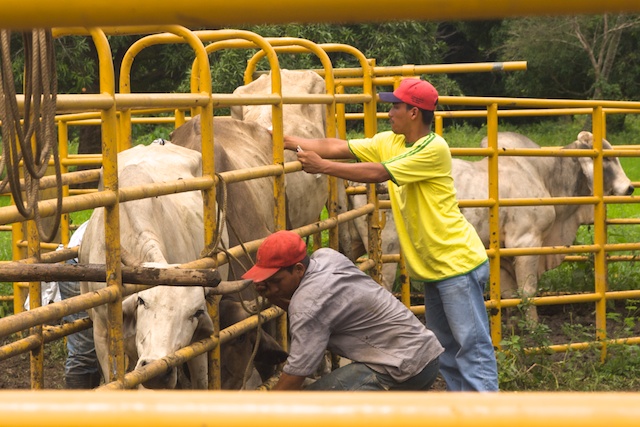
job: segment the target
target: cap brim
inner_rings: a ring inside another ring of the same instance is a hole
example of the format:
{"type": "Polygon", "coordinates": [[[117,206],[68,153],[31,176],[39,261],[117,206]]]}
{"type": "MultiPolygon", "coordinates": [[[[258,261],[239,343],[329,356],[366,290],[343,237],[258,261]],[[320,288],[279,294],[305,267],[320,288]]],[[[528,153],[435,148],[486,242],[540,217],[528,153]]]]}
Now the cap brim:
{"type": "Polygon", "coordinates": [[[277,267],[271,268],[260,267],[256,265],[242,275],[242,279],[248,280],[252,280],[255,282],[262,282],[272,276],[281,269],[277,267]]]}
{"type": "Polygon", "coordinates": [[[403,101],[398,98],[391,92],[382,92],[377,95],[379,95],[379,99],[384,102],[396,103],[403,102],[403,101]]]}

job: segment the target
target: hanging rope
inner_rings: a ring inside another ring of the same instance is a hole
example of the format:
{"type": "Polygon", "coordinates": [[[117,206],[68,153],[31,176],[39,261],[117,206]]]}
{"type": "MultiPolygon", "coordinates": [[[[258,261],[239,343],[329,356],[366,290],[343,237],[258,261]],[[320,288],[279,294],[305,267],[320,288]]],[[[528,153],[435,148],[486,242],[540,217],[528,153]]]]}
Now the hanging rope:
{"type": "Polygon", "coordinates": [[[24,112],[22,117],[19,111],[13,73],[10,42],[12,33],[7,30],[0,30],[0,41],[2,64],[0,68],[0,119],[2,123],[2,159],[0,163],[0,169],[3,173],[3,178],[0,184],[0,193],[9,183],[16,207],[22,216],[35,219],[41,241],[52,242],[57,233],[60,222],[62,206],[62,184],[55,119],[57,92],[57,79],[52,35],[50,30],[36,29],[29,33],[23,33],[24,56],[24,112]],[[48,233],[44,230],[38,207],[39,195],[39,181],[46,173],[49,160],[53,156],[57,187],[57,209],[54,223],[48,233]],[[20,182],[20,165],[21,161],[23,166],[24,186],[20,182]]]}
{"type": "MultiPolygon", "coordinates": [[[[227,184],[222,175],[216,174],[219,181],[221,201],[218,205],[216,222],[218,225],[217,233],[211,246],[204,249],[201,254],[201,257],[211,257],[215,259],[217,252],[222,252],[226,254],[229,261],[234,260],[246,271],[247,269],[239,259],[231,254],[225,246],[222,240],[223,230],[226,225],[240,243],[244,253],[249,260],[251,259],[249,252],[244,244],[239,237],[235,229],[226,221],[227,201],[227,184]]],[[[248,381],[252,374],[254,366],[253,363],[257,354],[262,336],[264,332],[262,328],[263,320],[259,314],[266,306],[266,301],[263,299],[254,291],[254,307],[249,307],[240,292],[237,297],[244,311],[250,315],[258,315],[258,323],[256,329],[256,340],[250,357],[244,372],[242,380],[241,390],[245,390],[248,381]]],[[[231,274],[235,276],[236,271],[233,271],[233,263],[229,262],[228,264],[231,270],[231,274]]]]}

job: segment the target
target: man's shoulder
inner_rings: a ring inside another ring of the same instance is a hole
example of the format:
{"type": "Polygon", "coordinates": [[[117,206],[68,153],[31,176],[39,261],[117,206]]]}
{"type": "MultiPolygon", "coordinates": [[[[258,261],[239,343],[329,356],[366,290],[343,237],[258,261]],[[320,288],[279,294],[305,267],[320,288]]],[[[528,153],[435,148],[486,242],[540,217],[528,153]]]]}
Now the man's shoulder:
{"type": "Polygon", "coordinates": [[[320,248],[314,251],[310,258],[318,260],[318,259],[337,258],[342,258],[345,256],[344,255],[337,251],[331,248],[325,247],[327,248],[320,248]]]}
{"type": "Polygon", "coordinates": [[[396,141],[402,142],[404,145],[404,135],[397,134],[392,131],[383,131],[375,134],[373,137],[367,138],[355,138],[348,141],[350,145],[353,144],[368,144],[366,143],[376,144],[381,142],[396,141]]]}

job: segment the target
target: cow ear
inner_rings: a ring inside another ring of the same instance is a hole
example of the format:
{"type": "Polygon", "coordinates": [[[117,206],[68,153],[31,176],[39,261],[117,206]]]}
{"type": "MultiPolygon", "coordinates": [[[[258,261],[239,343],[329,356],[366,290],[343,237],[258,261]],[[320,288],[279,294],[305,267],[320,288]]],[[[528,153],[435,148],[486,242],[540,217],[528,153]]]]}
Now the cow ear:
{"type": "Polygon", "coordinates": [[[593,192],[593,162],[591,158],[585,157],[580,157],[579,162],[587,184],[590,191],[593,192]]]}
{"type": "Polygon", "coordinates": [[[593,135],[591,132],[585,131],[581,131],[578,135],[578,141],[588,146],[592,147],[593,145],[593,135]]]}
{"type": "Polygon", "coordinates": [[[128,297],[124,300],[122,305],[123,313],[123,335],[125,339],[130,336],[135,335],[137,318],[136,314],[137,312],[137,304],[138,296],[136,292],[128,297]]]}
{"type": "Polygon", "coordinates": [[[202,339],[208,338],[212,336],[214,331],[213,323],[208,313],[205,313],[198,318],[198,324],[194,333],[193,337],[193,341],[198,341],[202,339]]]}

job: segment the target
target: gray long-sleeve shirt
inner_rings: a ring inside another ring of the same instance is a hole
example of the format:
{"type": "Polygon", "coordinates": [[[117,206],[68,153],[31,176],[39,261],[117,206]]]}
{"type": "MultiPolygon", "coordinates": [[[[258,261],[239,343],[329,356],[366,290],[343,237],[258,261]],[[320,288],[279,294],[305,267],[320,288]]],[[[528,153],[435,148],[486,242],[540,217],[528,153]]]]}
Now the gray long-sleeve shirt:
{"type": "Polygon", "coordinates": [[[418,373],[444,350],[434,335],[396,298],[361,271],[347,258],[338,252],[331,249],[324,248],[316,251],[311,257],[309,266],[298,288],[293,295],[288,310],[291,337],[290,354],[283,372],[291,375],[304,376],[312,374],[319,364],[326,348],[339,355],[355,361],[364,363],[377,372],[387,374],[399,382],[405,381],[418,373]]]}

